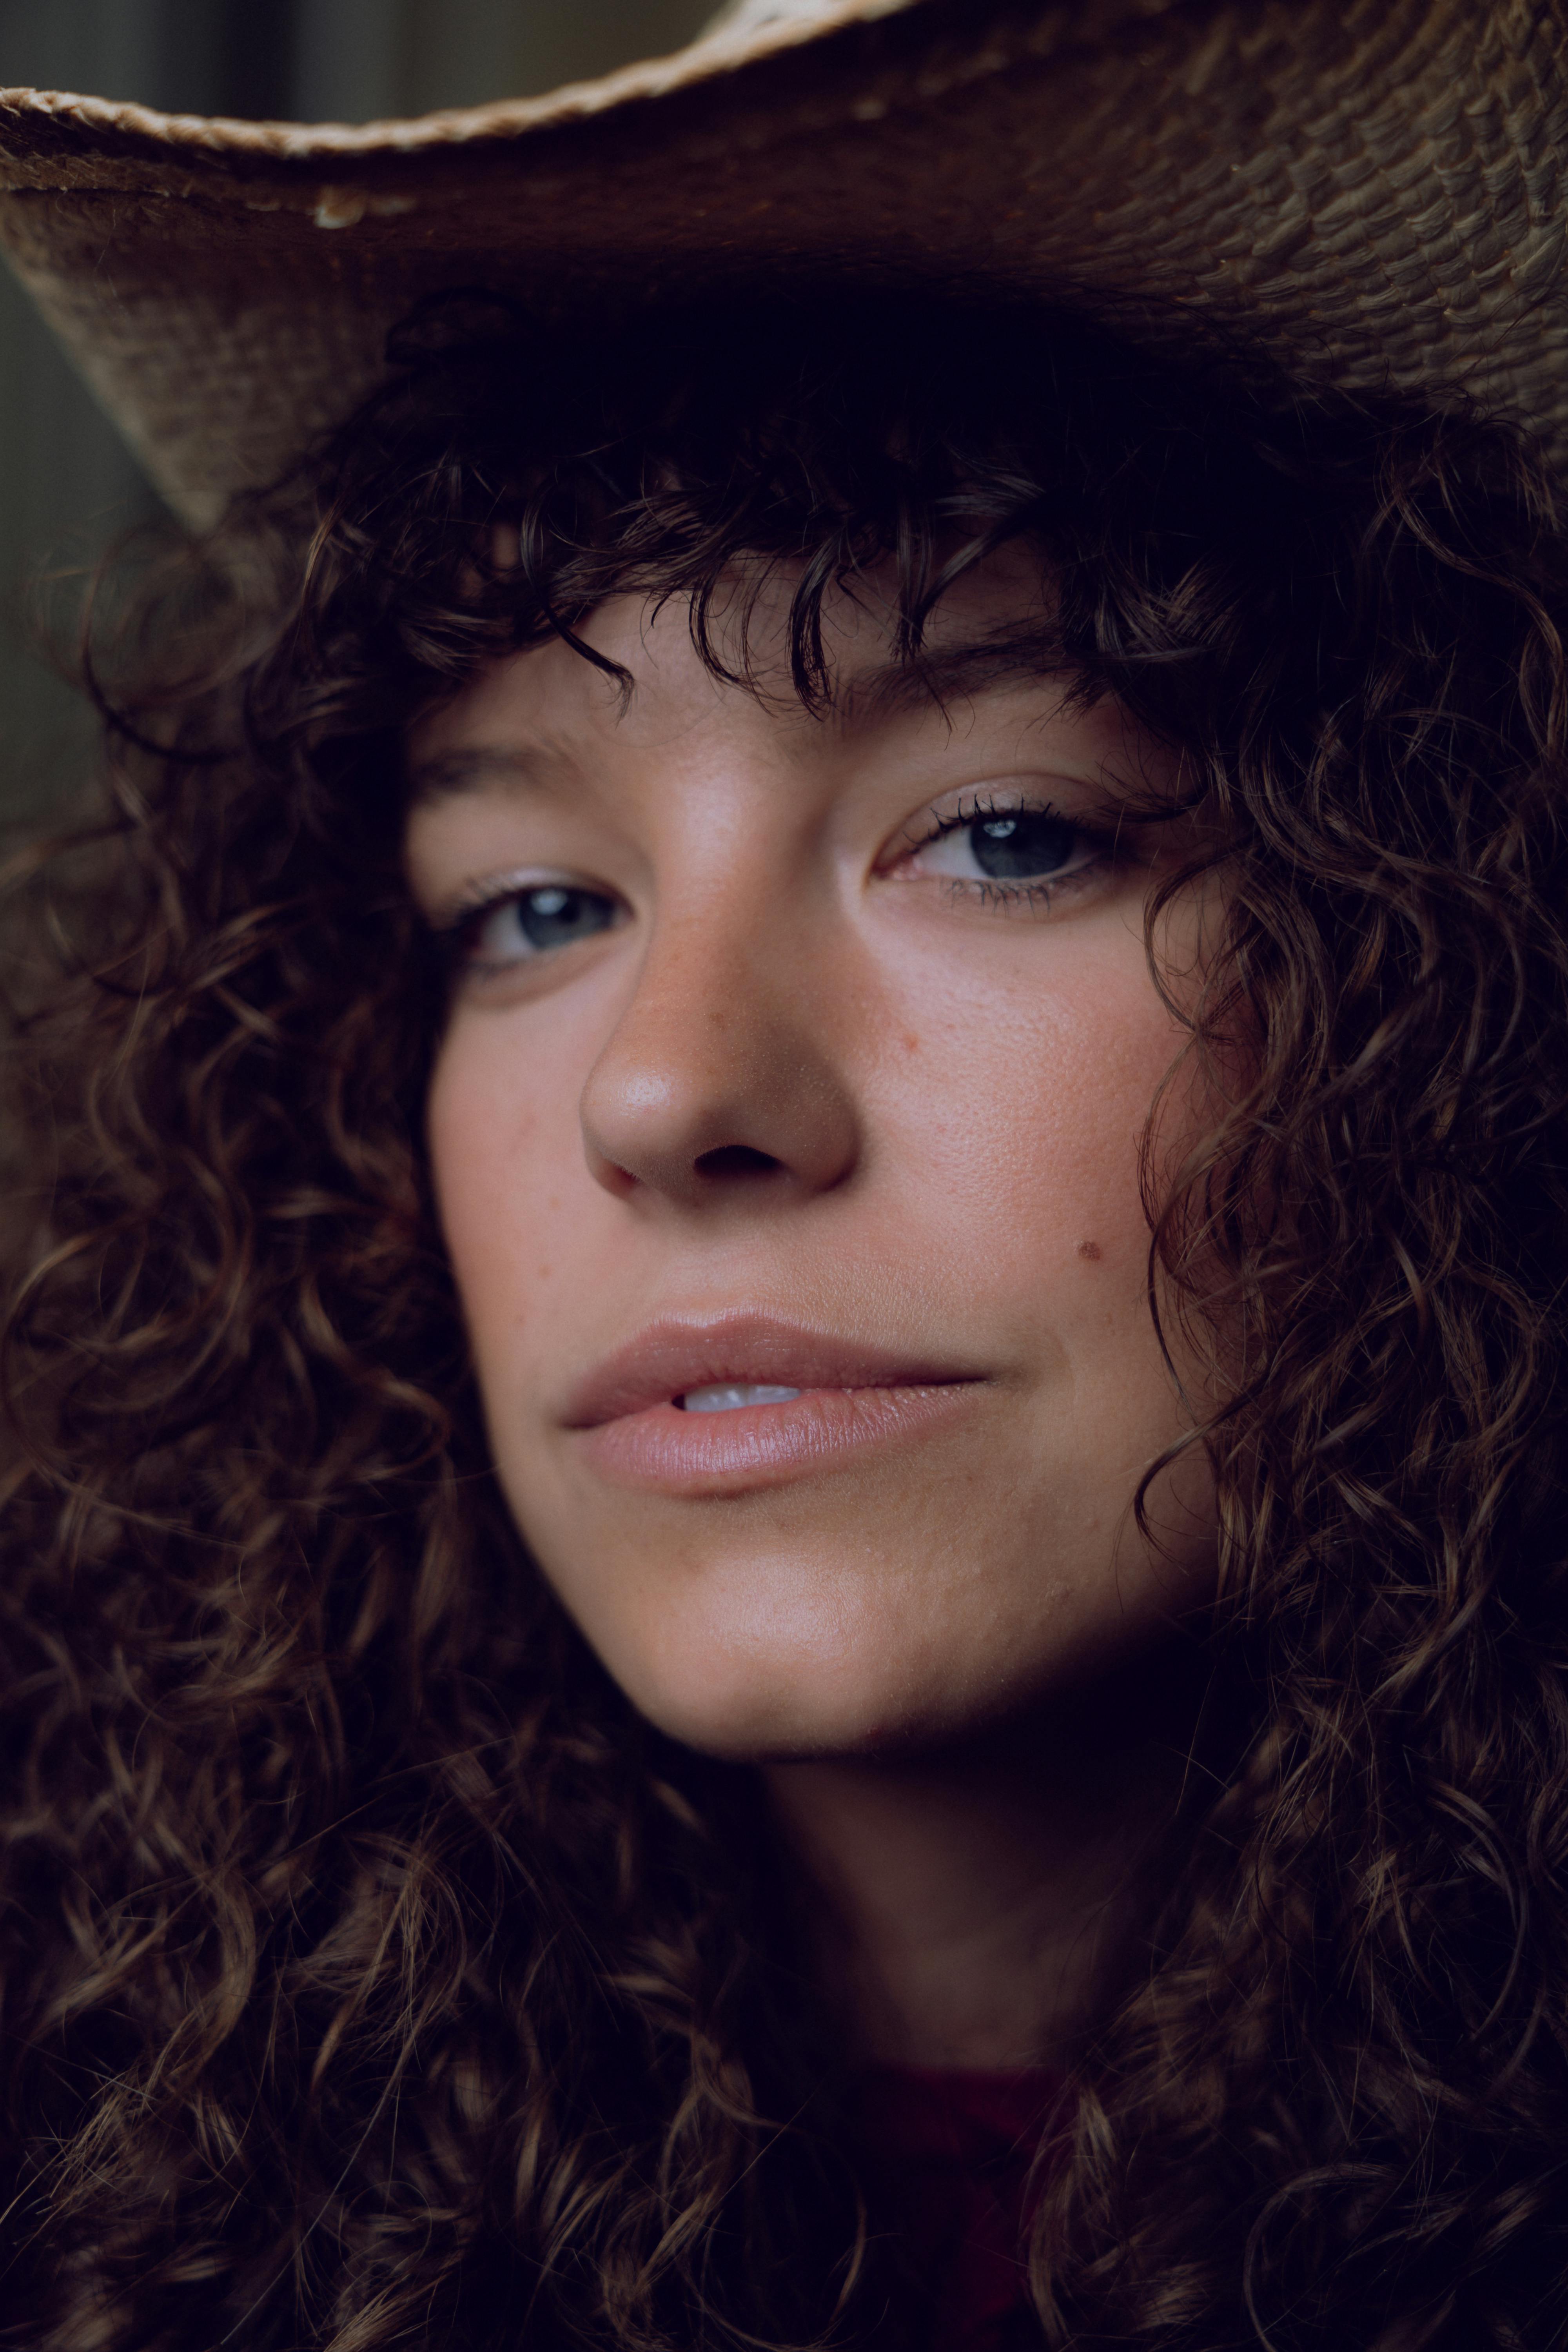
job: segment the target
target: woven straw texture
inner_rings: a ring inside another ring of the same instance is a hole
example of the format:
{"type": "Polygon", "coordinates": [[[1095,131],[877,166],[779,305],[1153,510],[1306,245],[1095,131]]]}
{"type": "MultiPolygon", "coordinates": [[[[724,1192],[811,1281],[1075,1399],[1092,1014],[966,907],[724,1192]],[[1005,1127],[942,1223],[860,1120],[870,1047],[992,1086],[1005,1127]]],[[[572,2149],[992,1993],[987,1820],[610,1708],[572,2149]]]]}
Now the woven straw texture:
{"type": "Polygon", "coordinates": [[[0,243],[101,398],[174,502],[200,521],[235,488],[267,478],[375,382],[387,331],[422,295],[447,285],[486,285],[558,319],[823,274],[872,285],[1018,291],[1138,320],[1141,332],[1191,334],[1194,317],[1241,328],[1302,379],[1476,397],[1537,427],[1568,465],[1568,282],[1564,274],[1564,150],[1568,138],[1568,0],[827,0],[778,17],[757,5],[681,56],[538,100],[360,129],[213,122],[25,91],[0,93],[0,243]]]}

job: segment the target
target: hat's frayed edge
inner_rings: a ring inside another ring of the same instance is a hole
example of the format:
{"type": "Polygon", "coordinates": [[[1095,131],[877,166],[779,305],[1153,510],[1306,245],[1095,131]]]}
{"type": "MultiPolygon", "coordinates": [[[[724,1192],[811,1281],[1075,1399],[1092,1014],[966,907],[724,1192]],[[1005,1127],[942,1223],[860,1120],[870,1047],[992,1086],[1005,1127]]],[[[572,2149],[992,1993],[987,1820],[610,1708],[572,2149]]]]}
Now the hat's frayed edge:
{"type": "MultiPolygon", "coordinates": [[[[547,94],[358,124],[256,121],[226,117],[165,113],[140,104],[24,88],[0,89],[0,186],[39,186],[34,154],[22,154],[29,118],[64,119],[77,131],[96,134],[108,146],[124,139],[153,142],[192,159],[200,154],[284,162],[401,156],[428,149],[483,142],[592,117],[637,101],[660,100],[679,89],[723,76],[779,52],[821,41],[839,31],[907,11],[920,0],[829,0],[809,16],[781,17],[752,28],[719,26],[676,52],[622,68],[599,79],[568,83],[547,94]]],[[[80,149],[74,152],[71,184],[80,186],[80,149]]]]}

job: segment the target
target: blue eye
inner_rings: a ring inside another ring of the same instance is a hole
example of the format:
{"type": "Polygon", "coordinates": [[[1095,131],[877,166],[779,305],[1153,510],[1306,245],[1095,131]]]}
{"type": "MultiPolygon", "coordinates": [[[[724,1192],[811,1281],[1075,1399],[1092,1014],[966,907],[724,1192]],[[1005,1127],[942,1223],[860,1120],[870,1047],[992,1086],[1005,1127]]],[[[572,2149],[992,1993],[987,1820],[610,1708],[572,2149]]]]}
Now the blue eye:
{"type": "Polygon", "coordinates": [[[1017,812],[974,820],[968,829],[972,851],[976,866],[988,878],[1038,878],[1059,873],[1070,864],[1081,839],[1076,826],[1048,813],[1017,812]]]}
{"type": "Polygon", "coordinates": [[[1079,826],[1049,809],[992,809],[943,823],[935,837],[921,845],[913,861],[920,871],[973,882],[1043,883],[1074,875],[1096,862],[1096,841],[1079,826]]]}
{"type": "Polygon", "coordinates": [[[463,928],[463,948],[468,961],[490,968],[517,963],[612,928],[619,916],[618,901],[605,894],[570,885],[549,883],[521,889],[479,911],[463,928]]]}

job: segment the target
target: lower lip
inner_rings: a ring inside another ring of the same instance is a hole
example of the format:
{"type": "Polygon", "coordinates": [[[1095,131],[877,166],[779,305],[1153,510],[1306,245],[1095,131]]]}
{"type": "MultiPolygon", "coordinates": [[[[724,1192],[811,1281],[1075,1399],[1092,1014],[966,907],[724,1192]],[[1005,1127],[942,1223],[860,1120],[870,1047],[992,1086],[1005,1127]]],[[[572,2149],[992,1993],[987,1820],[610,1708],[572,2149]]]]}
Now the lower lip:
{"type": "Polygon", "coordinates": [[[779,1484],[834,1467],[866,1449],[929,1434],[961,1413],[984,1383],[966,1382],[806,1391],[788,1402],[689,1413],[668,1402],[574,1433],[595,1471],[616,1482],[673,1494],[736,1493],[779,1484]]]}

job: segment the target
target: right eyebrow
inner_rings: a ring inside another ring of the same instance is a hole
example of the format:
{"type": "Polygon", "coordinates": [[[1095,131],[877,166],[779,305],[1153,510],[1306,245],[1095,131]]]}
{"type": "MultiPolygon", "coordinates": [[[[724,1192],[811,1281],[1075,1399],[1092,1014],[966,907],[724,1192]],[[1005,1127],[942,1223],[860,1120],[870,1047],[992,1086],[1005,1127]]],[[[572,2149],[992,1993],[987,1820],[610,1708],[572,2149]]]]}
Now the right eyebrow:
{"type": "Polygon", "coordinates": [[[408,777],[410,807],[464,794],[489,792],[514,793],[542,784],[544,770],[560,762],[549,746],[523,748],[478,744],[460,747],[410,767],[408,777]]]}

